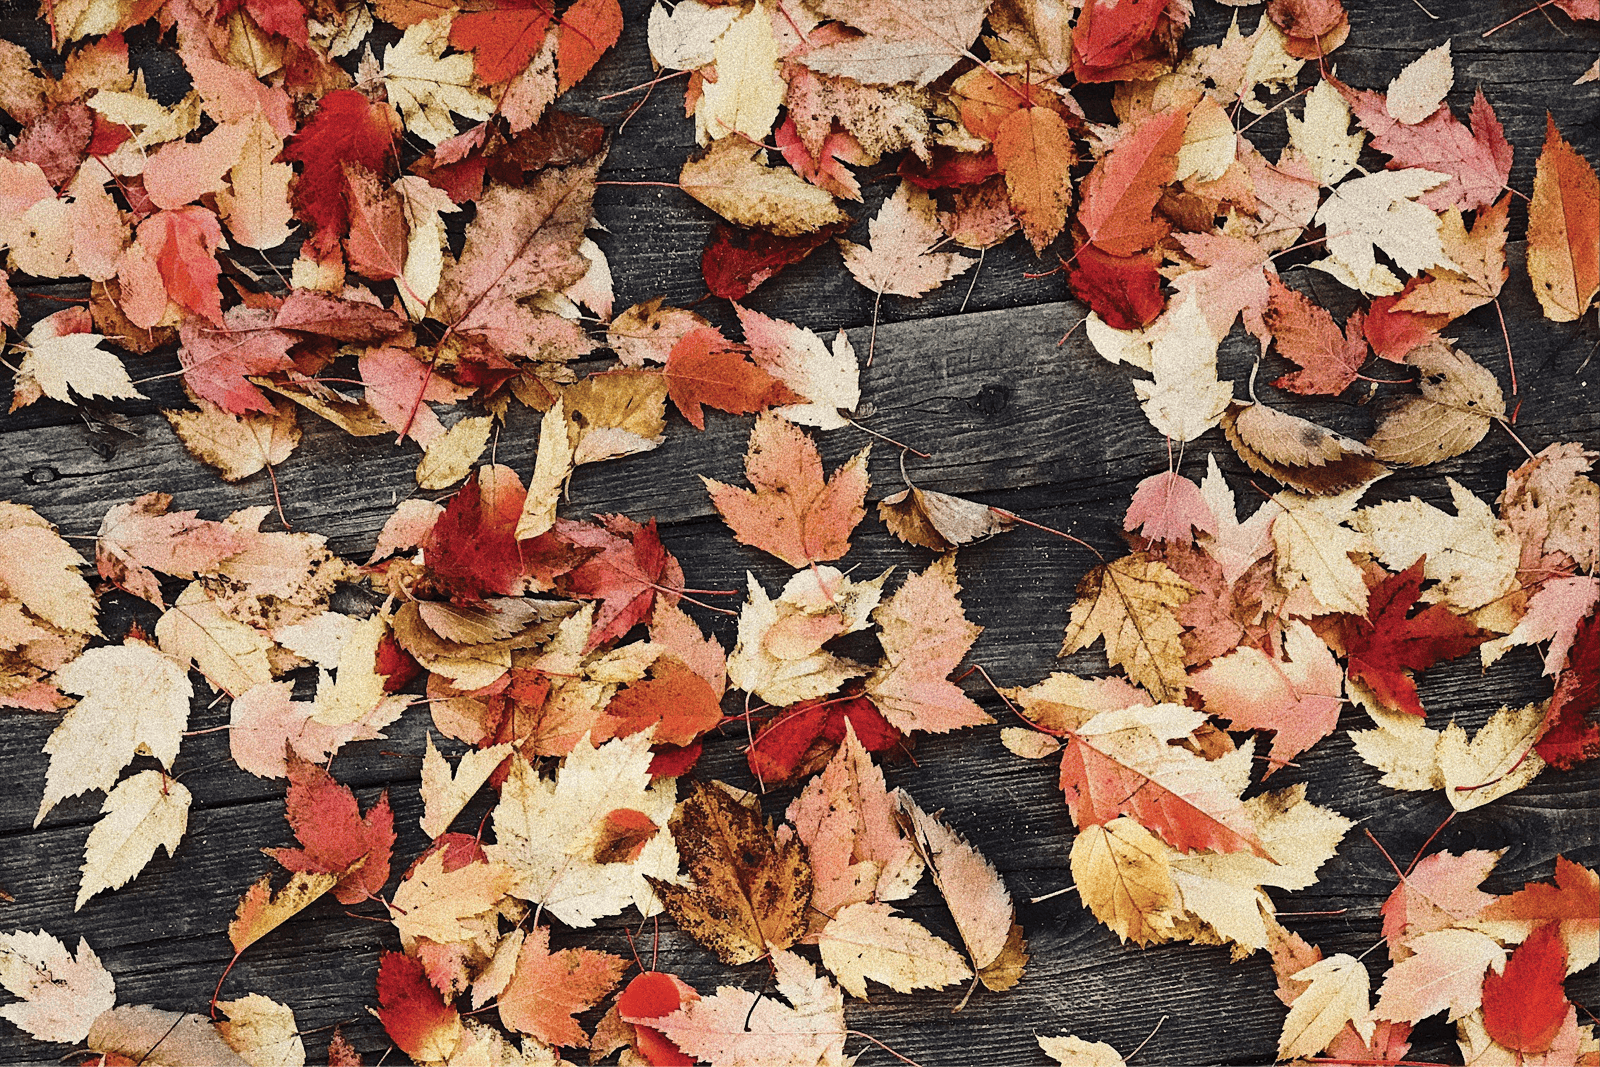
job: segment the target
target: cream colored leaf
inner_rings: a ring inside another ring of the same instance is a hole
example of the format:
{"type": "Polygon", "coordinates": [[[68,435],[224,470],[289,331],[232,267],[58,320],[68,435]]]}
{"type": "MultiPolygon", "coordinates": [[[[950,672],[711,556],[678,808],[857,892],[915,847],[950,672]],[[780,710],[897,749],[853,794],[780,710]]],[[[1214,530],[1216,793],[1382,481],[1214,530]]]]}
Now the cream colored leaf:
{"type": "Polygon", "coordinates": [[[1114,1047],[1104,1042],[1091,1042],[1073,1035],[1056,1036],[1037,1036],[1036,1040],[1043,1051],[1063,1067],[1125,1067],[1125,1061],[1114,1047]]]}
{"type": "Polygon", "coordinates": [[[457,133],[450,112],[475,120],[487,119],[495,110],[494,102],[479,89],[473,88],[473,60],[468,54],[442,55],[449,43],[450,17],[442,17],[413,25],[384,52],[382,77],[391,102],[399,109],[408,131],[435,145],[457,133]]]}
{"type": "Polygon", "coordinates": [[[753,361],[808,402],[776,408],[775,413],[792,423],[828,430],[844,427],[850,421],[840,412],[854,412],[861,400],[858,359],[847,335],[840,329],[830,347],[811,330],[735,305],[753,361]]]}
{"type": "Polygon", "coordinates": [[[1083,828],[1074,839],[1069,866],[1081,899],[1094,916],[1126,941],[1131,939],[1142,946],[1172,938],[1175,920],[1182,915],[1176,884],[1172,880],[1168,857],[1171,850],[1159,839],[1130,817],[1122,816],[1107,823],[1083,828]]]}
{"type": "Polygon", "coordinates": [[[1091,311],[1084,320],[1085,334],[1099,355],[1113,364],[1125,363],[1147,372],[1152,372],[1152,359],[1148,330],[1119,330],[1110,326],[1095,312],[1091,311]]]}
{"type": "Polygon", "coordinates": [[[869,613],[876,607],[886,575],[866,583],[848,580],[835,568],[824,566],[794,575],[776,600],[770,597],[752,574],[747,574],[748,600],[740,611],[737,640],[727,662],[729,683],[779,707],[832,693],[846,680],[866,674],[867,668],[823,649],[822,645],[833,637],[867,628],[869,613]]]}
{"type": "Polygon", "coordinates": [[[1025,759],[1043,759],[1059,751],[1062,742],[1047,734],[1023,727],[1003,727],[1000,736],[1002,744],[1013,754],[1025,759]]]}
{"type": "Polygon", "coordinates": [[[78,571],[86,562],[55,530],[51,524],[26,505],[0,501],[0,584],[31,612],[52,625],[79,634],[98,635],[100,631],[96,621],[97,607],[93,593],[78,571]]]}
{"type": "Polygon", "coordinates": [[[1367,537],[1343,524],[1366,489],[1366,484],[1335,496],[1312,497],[1286,491],[1272,497],[1283,508],[1272,523],[1272,538],[1277,551],[1276,571],[1279,582],[1289,591],[1305,585],[1326,610],[1365,615],[1368,595],[1361,569],[1349,556],[1370,549],[1367,537]]]}
{"type": "Polygon", "coordinates": [[[1293,979],[1311,984],[1293,1001],[1280,1038],[1278,1054],[1279,1059],[1314,1056],[1327,1047],[1348,1022],[1366,1040],[1372,1036],[1374,1024],[1370,1011],[1370,979],[1363,962],[1341,952],[1294,973],[1293,979]]]}
{"type": "Polygon", "coordinates": [[[320,674],[312,715],[315,722],[331,726],[347,725],[363,719],[387,702],[405,703],[407,698],[386,695],[384,688],[387,678],[376,671],[376,658],[380,644],[389,631],[389,616],[380,613],[359,621],[342,646],[336,675],[330,676],[325,669],[320,674]]]}
{"type": "Polygon", "coordinates": [[[1466,731],[1454,722],[1446,727],[1439,741],[1438,762],[1447,800],[1456,811],[1467,811],[1484,805],[1530,784],[1545,767],[1545,762],[1533,748],[1543,730],[1545,715],[1544,704],[1531,704],[1517,710],[1503,707],[1494,713],[1469,741],[1466,731]]]}
{"type": "Polygon", "coordinates": [[[421,776],[421,794],[424,805],[424,814],[420,821],[422,829],[431,838],[436,838],[446,830],[512,749],[510,744],[499,744],[484,749],[472,750],[462,755],[453,774],[445,758],[433,744],[430,731],[427,737],[421,776]]]}
{"type": "Polygon", "coordinates": [[[777,72],[780,52],[773,30],[773,11],[759,3],[735,17],[712,46],[716,77],[704,79],[695,112],[697,141],[701,144],[728,136],[764,141],[775,123],[788,86],[777,72]]]}
{"type": "Polygon", "coordinates": [[[270,682],[274,674],[271,657],[275,644],[267,634],[232,617],[207,593],[204,585],[198,580],[187,585],[173,605],[157,622],[155,634],[163,652],[183,663],[193,663],[201,674],[212,686],[233,696],[238,696],[257,686],[270,682]]]}
{"type": "MultiPolygon", "coordinates": [[[[1216,357],[1220,341],[1197,297],[1191,290],[1174,299],[1160,319],[1144,332],[1150,346],[1150,369],[1155,379],[1151,382],[1134,381],[1135,391],[1150,422],[1161,433],[1181,442],[1195,439],[1219,422],[1233,397],[1232,381],[1218,381],[1216,357]]],[[[1137,358],[1131,348],[1128,357],[1137,358]]]]}
{"type": "Polygon", "coordinates": [[[1359,128],[1353,133],[1349,132],[1351,113],[1341,94],[1328,81],[1319,81],[1307,95],[1303,117],[1287,116],[1290,144],[1308,164],[1313,175],[1322,186],[1334,186],[1355,167],[1364,139],[1364,132],[1359,128]]]}
{"type": "Polygon", "coordinates": [[[1388,114],[1397,121],[1409,125],[1420,123],[1439,109],[1454,82],[1450,44],[1449,40],[1428,51],[1404,68],[1389,84],[1385,100],[1388,114]]]}
{"type": "Polygon", "coordinates": [[[1183,181],[1211,182],[1219,179],[1235,161],[1235,150],[1239,136],[1228,114],[1218,102],[1208,96],[1201,99],[1191,112],[1177,157],[1176,180],[1183,181]]]}
{"type": "Polygon", "coordinates": [[[740,13],[738,8],[724,5],[711,6],[698,0],[681,0],[670,8],[658,2],[651,10],[648,21],[647,38],[651,58],[658,66],[672,70],[696,70],[716,61],[715,44],[740,13]]]}
{"type": "Polygon", "coordinates": [[[407,244],[399,293],[408,313],[414,319],[423,318],[429,302],[438,290],[444,266],[443,251],[447,243],[446,229],[440,214],[457,212],[461,208],[444,192],[417,175],[404,175],[392,187],[401,197],[402,209],[407,228],[407,244]]]}
{"type": "Polygon", "coordinates": [[[1066,655],[1092,645],[1097,639],[1104,638],[1107,660],[1124,668],[1130,678],[1160,700],[1180,700],[1186,689],[1182,628],[1173,612],[1193,596],[1196,590],[1163,563],[1138,553],[1093,568],[1079,583],[1060,655],[1066,655]]]}
{"type": "Polygon", "coordinates": [[[1005,961],[1006,956],[1020,952],[1020,944],[1013,950],[1013,942],[1020,940],[1015,922],[1015,907],[1003,880],[990,862],[964,838],[939,819],[924,812],[904,790],[896,790],[895,797],[906,818],[911,837],[948,906],[974,967],[989,988],[999,990],[1014,984],[1021,971],[1020,961],[1015,963],[1015,976],[1000,984],[984,974],[1005,961]]]}
{"type": "Polygon", "coordinates": [[[799,60],[820,73],[844,76],[871,84],[912,83],[920,87],[932,82],[963,57],[979,35],[990,0],[818,0],[810,6],[822,17],[843,21],[863,34],[809,50],[799,60]]]}
{"type": "Polygon", "coordinates": [[[35,827],[60,799],[94,789],[111,790],[122,768],[138,754],[148,754],[170,769],[186,727],[193,690],[184,669],[150,645],[132,639],[125,644],[89,649],[57,672],[55,681],[63,691],[80,695],[82,699],[62,719],[43,746],[51,760],[35,827]]]}
{"type": "Polygon", "coordinates": [[[292,1008],[259,994],[249,994],[241,998],[216,1002],[229,1018],[215,1022],[217,1029],[224,1039],[250,1067],[304,1067],[307,1058],[292,1008]]]}
{"type": "Polygon", "coordinates": [[[442,490],[466,478],[473,466],[486,450],[494,424],[493,416],[473,416],[459,419],[446,433],[429,441],[415,473],[418,486],[425,490],[442,490]]]}
{"type": "Polygon", "coordinates": [[[1418,384],[1421,396],[1404,396],[1380,408],[1377,429],[1368,442],[1378,460],[1410,466],[1421,466],[1449,459],[1468,451],[1484,438],[1492,422],[1506,415],[1504,395],[1493,373],[1445,341],[1436,341],[1410,352],[1406,361],[1422,371],[1418,384]]]}
{"type": "Polygon", "coordinates": [[[795,236],[848,220],[829,193],[808,183],[788,167],[767,167],[763,150],[742,138],[729,137],[714,141],[700,157],[686,160],[679,175],[682,190],[729,221],[739,225],[765,228],[781,236],[795,236]]]}
{"type": "Polygon", "coordinates": [[[1344,181],[1332,193],[1315,215],[1314,222],[1325,227],[1328,258],[1310,265],[1326,271],[1346,285],[1373,297],[1398,293],[1403,286],[1387,267],[1377,262],[1375,252],[1383,250],[1402,271],[1412,275],[1431,267],[1459,269],[1444,252],[1440,217],[1416,200],[1425,192],[1451,179],[1448,175],[1417,168],[1380,172],[1344,181]]]}
{"type": "Polygon", "coordinates": [[[1391,711],[1383,707],[1356,682],[1347,681],[1347,687],[1352,696],[1363,705],[1378,724],[1377,730],[1350,730],[1350,737],[1358,755],[1369,765],[1384,772],[1379,783],[1391,789],[1418,791],[1444,788],[1438,757],[1441,738],[1440,732],[1426,727],[1422,720],[1408,713],[1391,711]]]}
{"type": "Polygon", "coordinates": [[[21,1001],[0,1006],[0,1015],[40,1041],[81,1043],[87,1036],[95,1019],[115,1005],[115,987],[113,978],[84,939],[80,940],[75,957],[59,940],[41,930],[35,934],[20,930],[0,936],[0,985],[21,1001]]]}
{"type": "Polygon", "coordinates": [[[1351,525],[1368,537],[1378,560],[1391,571],[1400,572],[1424,558],[1423,577],[1433,583],[1421,595],[1425,601],[1446,603],[1462,612],[1480,608],[1507,593],[1516,584],[1521,544],[1507,524],[1495,518],[1490,506],[1452,479],[1447,479],[1456,511],[1453,516],[1414,497],[1409,500],[1383,502],[1357,511],[1351,525]]]}
{"type": "Polygon", "coordinates": [[[22,397],[43,395],[63,403],[76,404],[73,394],[83,398],[140,399],[145,398],[134,386],[119,357],[99,347],[105,337],[91,332],[64,332],[69,324],[88,326],[88,315],[80,308],[70,308],[44,318],[34,325],[23,342],[24,352],[16,377],[13,410],[22,397]]]}
{"type": "Polygon", "coordinates": [[[919,297],[975,265],[976,260],[951,253],[929,251],[944,239],[932,198],[927,192],[903,180],[869,225],[869,246],[838,239],[845,266],[859,283],[875,293],[919,297]]]}
{"type": "Polygon", "coordinates": [[[159,845],[172,857],[185,832],[192,798],[188,788],[158,771],[145,770],[121,782],[108,795],[102,807],[102,818],[92,829],[87,840],[81,881],[74,908],[78,910],[94,895],[105,889],[118,889],[135,877],[152,859],[159,845]]]}
{"type": "Polygon", "coordinates": [[[1500,973],[1506,959],[1506,950],[1492,938],[1478,931],[1452,928],[1426,933],[1405,942],[1413,954],[1395,964],[1386,975],[1374,1013],[1376,1018],[1413,1023],[1448,1008],[1451,1023],[1480,1007],[1485,974],[1490,969],[1500,973]]]}
{"type": "Polygon", "coordinates": [[[858,998],[866,999],[868,978],[888,986],[897,992],[908,993],[915,989],[938,988],[969,979],[973,975],[959,953],[915,921],[897,914],[888,904],[863,901],[843,907],[823,929],[818,941],[823,964],[832,972],[842,988],[858,998]]]}
{"type": "Polygon", "coordinates": [[[497,842],[487,847],[488,855],[514,871],[513,894],[536,904],[567,925],[588,927],[603,916],[617,914],[633,903],[646,916],[659,912],[661,906],[646,877],[677,881],[679,854],[667,825],[675,805],[676,780],[670,778],[651,783],[650,730],[592,746],[586,737],[578,742],[553,780],[542,778],[520,757],[515,758],[493,815],[497,842]],[[612,863],[600,862],[595,850],[603,841],[609,814],[622,808],[642,815],[657,827],[634,859],[612,863]]]}
{"type": "Polygon", "coordinates": [[[539,536],[549,530],[554,524],[562,488],[573,469],[573,454],[569,437],[564,399],[559,399],[543,416],[534,466],[515,533],[519,541],[539,536]]]}

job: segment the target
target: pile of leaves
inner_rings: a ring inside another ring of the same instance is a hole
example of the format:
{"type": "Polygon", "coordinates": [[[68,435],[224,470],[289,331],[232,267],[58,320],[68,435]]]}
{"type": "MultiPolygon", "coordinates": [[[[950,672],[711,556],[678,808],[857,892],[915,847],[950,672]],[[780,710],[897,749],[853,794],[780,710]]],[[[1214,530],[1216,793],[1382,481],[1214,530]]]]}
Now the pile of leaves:
{"type": "MultiPolygon", "coordinates": [[[[11,407],[141,398],[116,348],[155,359],[173,350],[192,407],[165,412],[179,441],[228,481],[267,475],[297,449],[303,415],[417,450],[416,486],[453,494],[400,502],[365,563],[337,558],[317,533],[266,529],[270,506],[207,519],[156,492],[110,507],[95,538],[96,589],[78,552],[33,508],[0,502],[0,706],[57,715],[36,826],[62,798],[106,792],[81,868],[78,909],[181,846],[193,797],[170,773],[197,697],[230,698],[229,749],[242,772],[287,780],[286,815],[299,846],[270,850],[284,871],[245,888],[229,933],[236,957],[321,898],[382,904],[398,937],[377,971],[376,1012],[396,1047],[419,1063],[553,1063],[562,1048],[633,1063],[847,1063],[846,992],[1009,989],[1026,977],[1027,939],[1004,881],[979,851],[880,770],[917,738],[996,722],[952,677],[980,632],[960,604],[956,549],[1030,520],[909,484],[876,509],[894,536],[939,555],[895,584],[837,568],[867,512],[867,450],[828,474],[814,436],[853,426],[862,401],[856,348],[736,303],[830,241],[874,299],[926,295],[1014,234],[1057,259],[1096,353],[1143,373],[1133,389],[1155,433],[1182,446],[1218,429],[1245,467],[1282,485],[1245,519],[1214,456],[1199,483],[1169,469],[1140,482],[1125,516],[1130,551],[1085,573],[1071,602],[1062,655],[1102,643],[1110,672],[1001,689],[1007,748],[1028,760],[1059,756],[1076,892],[1120,939],[1268,949],[1287,1006],[1279,1057],[1396,1063],[1420,1020],[1447,1011],[1468,1063],[1600,1063],[1600,1040],[1565,996],[1564,977],[1596,962],[1600,880],[1563,858],[1554,879],[1498,898],[1478,890],[1499,854],[1436,852],[1401,873],[1382,927],[1392,960],[1374,1007],[1363,960],[1323,953],[1280,924],[1270,890],[1306,890],[1353,824],[1297,787],[1251,790],[1332,732],[1348,699],[1371,716],[1354,747],[1393,790],[1437,790],[1464,812],[1600,755],[1600,490],[1581,442],[1531,449],[1492,504],[1450,480],[1451,512],[1419,500],[1361,503],[1390,470],[1450,461],[1512,421],[1498,376],[1444,336],[1454,320],[1497,301],[1506,282],[1512,148],[1481,91],[1464,124],[1444,101],[1455,80],[1448,42],[1412,61],[1382,93],[1343,84],[1329,60],[1350,30],[1339,0],[1270,0],[1251,31],[1185,51],[1189,4],[1119,0],[822,0],[656,6],[640,31],[665,78],[678,71],[701,148],[682,164],[678,188],[722,217],[702,259],[708,294],[732,301],[740,337],[658,297],[614,314],[610,267],[587,231],[613,131],[554,105],[625,32],[617,1],[423,0],[55,0],[43,9],[55,57],[0,41],[0,106],[15,125],[0,167],[0,244],[19,279],[87,278],[88,297],[27,324],[0,272],[0,321],[20,335],[11,407]],[[683,609],[696,593],[650,519],[560,514],[574,469],[658,448],[671,406],[697,431],[708,408],[753,420],[743,488],[705,479],[710,501],[738,540],[796,569],[776,595],[751,576],[730,653],[683,609]],[[420,776],[428,847],[391,884],[396,833],[387,794],[365,810],[328,767],[343,746],[373,739],[422,702],[436,731],[465,747],[454,767],[429,738],[420,776]],[[1551,694],[1468,731],[1430,725],[1413,676],[1444,662],[1540,643],[1551,694]],[[765,961],[772,988],[712,990],[563,939],[628,911],[667,917],[729,967],[765,961]],[[1294,397],[1345,395],[1372,358],[1401,377],[1363,442],[1293,413],[1294,397]],[[123,36],[153,21],[193,84],[174,104],[152,98],[123,36]],[[1218,376],[1218,349],[1240,325],[1266,359],[1292,362],[1267,400],[1218,376]],[[692,777],[706,734],[740,722],[752,791],[692,777]],[[537,458],[527,475],[482,459],[516,405],[538,412],[537,458]],[[1307,264],[1360,302],[1341,322],[1273,265],[1309,246],[1307,264]],[[107,641],[99,601],[111,589],[148,601],[159,621],[107,641]],[[897,909],[926,875],[946,903],[959,947],[897,909]],[[895,181],[860,243],[841,237],[863,192],[855,166],[895,181]],[[1289,147],[1269,161],[1242,130],[1285,109],[1289,147]],[[487,787],[493,815],[472,833],[450,828],[487,787]],[[799,788],[779,823],[761,811],[772,784],[799,788]],[[271,249],[289,265],[275,282],[247,265],[271,249]]],[[[86,1044],[103,1062],[304,1063],[292,1009],[255,994],[213,1000],[208,1014],[123,1004],[90,946],[20,930],[0,937],[1,1014],[40,1040],[86,1044]]],[[[1546,318],[1588,317],[1600,292],[1600,179],[1551,121],[1528,203],[1528,278],[1546,318]]],[[[1112,1047],[1065,1034],[1039,1042],[1060,1063],[1122,1063],[1112,1047]]],[[[1600,19],[1591,2],[1558,0],[1572,19],[1600,19]]],[[[329,1062],[360,1062],[338,1035],[329,1062]]]]}

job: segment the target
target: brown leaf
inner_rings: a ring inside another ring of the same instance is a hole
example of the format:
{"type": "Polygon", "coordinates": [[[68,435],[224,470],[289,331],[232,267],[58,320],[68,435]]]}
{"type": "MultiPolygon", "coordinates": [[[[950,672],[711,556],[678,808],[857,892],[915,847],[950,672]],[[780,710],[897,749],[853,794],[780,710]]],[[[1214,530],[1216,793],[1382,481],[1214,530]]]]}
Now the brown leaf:
{"type": "Polygon", "coordinates": [[[777,840],[758,812],[739,803],[724,789],[695,782],[673,815],[670,827],[688,870],[691,886],[674,885],[653,878],[649,880],[673,917],[682,928],[729,965],[749,963],[776,949],[788,948],[806,931],[813,875],[799,839],[777,840]]]}
{"type": "Polygon", "coordinates": [[[878,505],[879,515],[892,534],[907,543],[947,553],[958,546],[1013,529],[1015,521],[987,505],[951,495],[910,486],[905,490],[884,499],[878,505]]]}
{"type": "Polygon", "coordinates": [[[1496,378],[1490,371],[1444,341],[1436,341],[1411,351],[1405,361],[1421,370],[1420,396],[1402,397],[1379,408],[1377,429],[1367,443],[1378,460],[1409,466],[1422,466],[1452,458],[1471,449],[1485,436],[1492,421],[1506,417],[1505,399],[1496,378]]]}
{"type": "Polygon", "coordinates": [[[1244,404],[1232,404],[1220,423],[1229,442],[1251,468],[1297,490],[1312,495],[1332,495],[1372,480],[1385,470],[1384,464],[1373,458],[1372,448],[1303,419],[1277,410],[1260,403],[1244,404]]]}

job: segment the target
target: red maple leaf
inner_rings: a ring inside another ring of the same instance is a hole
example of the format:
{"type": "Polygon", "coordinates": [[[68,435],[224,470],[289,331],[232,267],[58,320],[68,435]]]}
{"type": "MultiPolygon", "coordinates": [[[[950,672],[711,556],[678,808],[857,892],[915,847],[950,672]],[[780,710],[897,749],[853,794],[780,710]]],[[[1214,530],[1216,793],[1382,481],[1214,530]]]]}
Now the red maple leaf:
{"type": "Polygon", "coordinates": [[[1072,71],[1079,82],[1102,82],[1137,77],[1139,62],[1152,57],[1154,36],[1168,5],[1158,0],[1089,0],[1082,8],[1072,35],[1072,71]]]}
{"type": "Polygon", "coordinates": [[[1440,331],[1450,320],[1449,316],[1396,310],[1396,306],[1422,284],[1421,279],[1409,279],[1401,293],[1374,299],[1363,321],[1363,333],[1376,355],[1396,363],[1403,363],[1406,355],[1414,349],[1435,339],[1440,331]]]}
{"type": "Polygon", "coordinates": [[[1480,88],[1476,94],[1470,115],[1471,129],[1461,123],[1446,105],[1419,123],[1403,124],[1389,115],[1384,93],[1353,90],[1334,81],[1362,126],[1372,134],[1372,146],[1392,157],[1389,169],[1419,167],[1450,176],[1451,180],[1423,194],[1418,201],[1438,212],[1454,205],[1466,211],[1487,206],[1498,198],[1510,176],[1513,152],[1499,121],[1480,88]]]}
{"type": "Polygon", "coordinates": [[[1579,623],[1576,636],[1568,652],[1565,665],[1559,676],[1547,711],[1545,732],[1534,747],[1542,759],[1560,769],[1569,770],[1577,763],[1600,756],[1600,726],[1588,720],[1587,713],[1600,706],[1600,614],[1592,614],[1579,623]]]}
{"type": "Polygon", "coordinates": [[[747,764],[762,782],[784,782],[821,767],[830,759],[845,736],[845,723],[850,724],[867,751],[877,752],[895,748],[904,741],[904,736],[883,717],[871,700],[864,696],[848,694],[842,697],[812,699],[788,706],[761,728],[747,751],[747,764]]]}
{"type": "Polygon", "coordinates": [[[1073,260],[1068,279],[1075,295],[1114,329],[1131,330],[1147,326],[1159,316],[1166,302],[1161,290],[1162,278],[1157,269],[1159,257],[1147,252],[1129,256],[1113,255],[1090,243],[1080,248],[1073,260]]]}
{"type": "Polygon", "coordinates": [[[433,587],[451,598],[464,601],[479,601],[485,594],[516,595],[522,592],[526,583],[524,563],[515,534],[526,493],[515,473],[504,467],[480,467],[446,506],[422,545],[433,587]]]}
{"type": "Polygon", "coordinates": [[[442,1039],[459,1029],[459,1014],[429,982],[425,968],[420,961],[398,952],[386,952],[381,956],[377,982],[379,1005],[376,1013],[394,1044],[409,1056],[433,1058],[442,1039]]]}
{"type": "Polygon", "coordinates": [[[1515,951],[1499,974],[1491,970],[1486,974],[1483,987],[1483,1020],[1486,1031],[1498,1044],[1518,1052],[1533,1054],[1548,1050],[1572,1007],[1562,986],[1566,975],[1567,949],[1556,922],[1541,924],[1515,951]]]}
{"type": "Polygon", "coordinates": [[[348,229],[343,163],[354,163],[384,178],[391,174],[396,161],[391,109],[387,104],[376,104],[355,90],[337,90],[322,96],[314,116],[287,142],[281,158],[304,165],[293,186],[292,197],[296,215],[315,229],[318,249],[326,252],[348,229]]]}
{"type": "Polygon", "coordinates": [[[627,985],[616,1001],[616,1012],[634,1027],[634,1043],[637,1051],[654,1067],[688,1067],[699,1061],[685,1054],[663,1033],[642,1020],[660,1019],[701,998],[695,989],[676,976],[652,970],[642,972],[627,985]]]}
{"type": "Polygon", "coordinates": [[[1151,247],[1165,236],[1169,228],[1164,220],[1157,220],[1154,210],[1164,185],[1174,180],[1178,153],[1189,118],[1186,108],[1176,107],[1146,119],[1093,167],[1082,186],[1082,203],[1077,217],[1092,243],[1114,256],[1131,256],[1151,247]]]}
{"type": "Polygon", "coordinates": [[[589,650],[620,637],[650,616],[658,591],[672,595],[684,587],[683,573],[675,558],[662,546],[654,518],[643,526],[623,515],[600,515],[601,526],[558,520],[554,531],[560,539],[580,548],[596,550],[596,554],[565,575],[561,583],[563,592],[574,597],[601,601],[590,635],[589,650]]]}
{"type": "Polygon", "coordinates": [[[290,872],[336,873],[365,858],[365,863],[334,886],[334,896],[343,904],[356,904],[377,894],[388,880],[395,830],[386,790],[363,818],[352,789],[337,782],[323,766],[304,760],[289,746],[285,753],[290,779],[285,814],[303,848],[282,848],[265,850],[290,872]]]}
{"type": "Polygon", "coordinates": [[[702,272],[708,290],[712,295],[735,301],[742,299],[785,267],[800,261],[849,227],[850,222],[841,222],[809,233],[791,237],[782,237],[760,230],[742,228],[720,223],[715,226],[702,255],[702,272]]]}
{"type": "Polygon", "coordinates": [[[797,403],[803,400],[761,367],[750,361],[747,347],[729,341],[713,326],[692,329],[676,342],[670,352],[665,367],[669,396],[682,415],[699,431],[705,428],[702,404],[733,414],[754,413],[775,405],[797,403]]]}
{"type": "Polygon", "coordinates": [[[1328,617],[1324,627],[1342,642],[1347,654],[1347,677],[1369,688],[1384,707],[1426,717],[1410,673],[1465,654],[1492,636],[1438,603],[1408,618],[1420,592],[1424,560],[1420,558],[1402,574],[1368,573],[1369,603],[1366,617],[1344,614],[1328,617]]]}
{"type": "Polygon", "coordinates": [[[287,351],[300,340],[295,335],[272,327],[273,314],[267,310],[240,306],[227,311],[222,329],[198,319],[186,320],[180,327],[180,362],[184,369],[184,380],[195,393],[237,416],[252,411],[272,413],[272,403],[248,378],[294,367],[287,351]]]}
{"type": "Polygon", "coordinates": [[[155,213],[139,225],[139,241],[153,256],[170,301],[220,327],[224,322],[219,284],[220,269],[214,255],[222,242],[222,231],[216,215],[205,208],[191,205],[155,213]]]}

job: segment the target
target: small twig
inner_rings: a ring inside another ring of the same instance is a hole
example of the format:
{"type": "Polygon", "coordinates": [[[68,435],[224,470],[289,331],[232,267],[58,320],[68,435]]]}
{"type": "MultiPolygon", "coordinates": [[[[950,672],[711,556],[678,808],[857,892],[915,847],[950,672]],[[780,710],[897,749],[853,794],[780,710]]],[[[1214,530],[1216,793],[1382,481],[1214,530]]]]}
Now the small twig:
{"type": "Polygon", "coordinates": [[[1169,1016],[1164,1014],[1155,1025],[1152,1030],[1142,1042],[1131,1052],[1123,1058],[1125,1062],[1131,1060],[1141,1052],[1144,1047],[1150,1042],[1169,1016]]]}
{"type": "Polygon", "coordinates": [[[932,458],[934,454],[919,450],[878,431],[870,428],[855,420],[847,417],[846,421],[863,432],[876,437],[905,451],[924,459],[932,458]]]}
{"type": "Polygon", "coordinates": [[[1497,296],[1493,301],[1498,317],[1507,353],[1509,370],[1512,387],[1512,396],[1518,395],[1518,384],[1511,343],[1507,326],[1500,301],[1497,296]]]}
{"type": "Polygon", "coordinates": [[[856,1036],[868,1040],[880,1047],[902,1062],[913,1067],[921,1067],[915,1061],[900,1053],[885,1043],[869,1034],[857,1030],[851,1029],[846,1031],[847,1035],[856,1036]]]}
{"type": "Polygon", "coordinates": [[[1052,892],[1032,897],[1029,901],[1030,904],[1037,904],[1065,894],[1073,891],[1077,888],[1075,884],[1052,892]]]}

